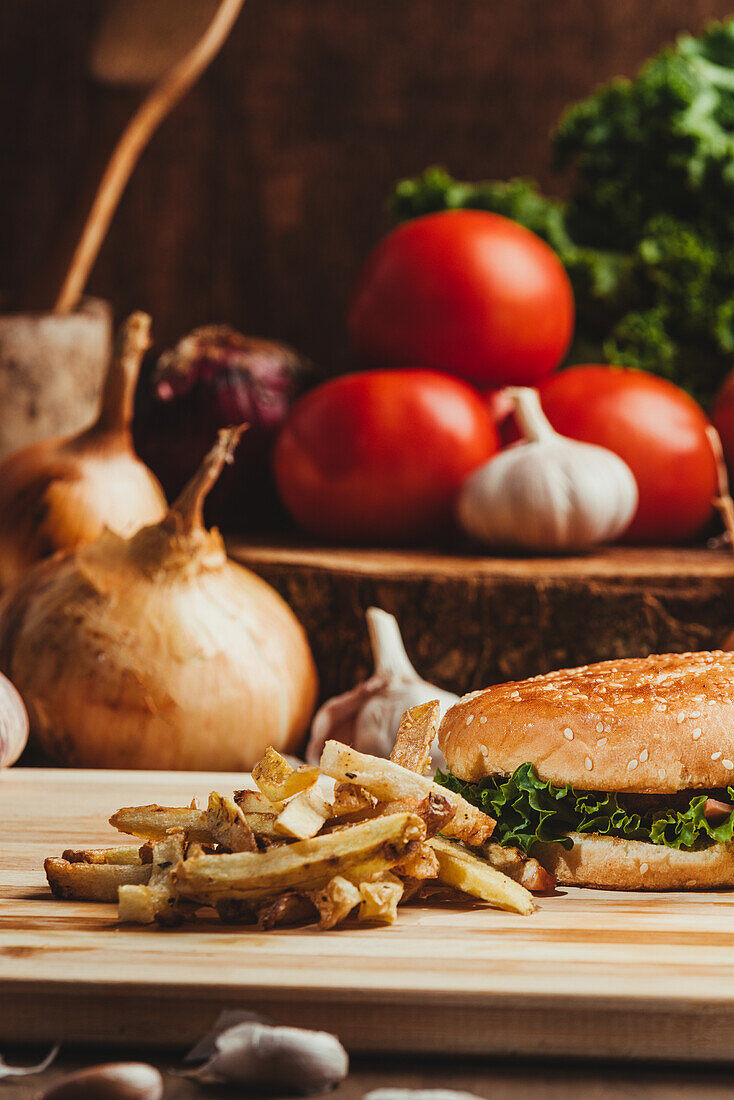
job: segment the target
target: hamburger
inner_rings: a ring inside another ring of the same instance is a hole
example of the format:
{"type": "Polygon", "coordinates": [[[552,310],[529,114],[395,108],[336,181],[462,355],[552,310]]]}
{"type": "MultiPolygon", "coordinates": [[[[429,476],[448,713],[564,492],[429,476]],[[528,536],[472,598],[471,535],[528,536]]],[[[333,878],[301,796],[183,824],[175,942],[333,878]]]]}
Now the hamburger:
{"type": "Polygon", "coordinates": [[[448,768],[436,780],[486,811],[497,821],[492,841],[519,848],[534,858],[562,884],[630,890],[692,890],[734,886],[734,653],[701,652],[609,661],[495,686],[465,696],[445,714],[438,737],[448,768]]]}

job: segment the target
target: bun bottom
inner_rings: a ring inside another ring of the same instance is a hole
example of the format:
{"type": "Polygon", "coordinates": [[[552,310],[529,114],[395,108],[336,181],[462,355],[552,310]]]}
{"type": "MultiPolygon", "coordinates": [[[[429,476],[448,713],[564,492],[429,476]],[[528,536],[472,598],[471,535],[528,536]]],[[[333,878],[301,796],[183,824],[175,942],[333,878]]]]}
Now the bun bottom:
{"type": "Polygon", "coordinates": [[[734,886],[734,843],[714,845],[701,851],[687,852],[644,842],[591,834],[570,833],[574,848],[567,850],[557,843],[537,843],[532,850],[532,855],[556,878],[559,885],[573,885],[604,889],[666,891],[707,890],[734,886]]]}

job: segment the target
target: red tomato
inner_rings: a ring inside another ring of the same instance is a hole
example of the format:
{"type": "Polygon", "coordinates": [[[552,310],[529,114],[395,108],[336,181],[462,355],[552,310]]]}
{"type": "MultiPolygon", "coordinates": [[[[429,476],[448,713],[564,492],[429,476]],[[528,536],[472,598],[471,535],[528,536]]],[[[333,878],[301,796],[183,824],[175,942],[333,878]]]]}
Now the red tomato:
{"type": "Polygon", "coordinates": [[[490,414],[478,394],[463,382],[437,373],[413,369],[358,373],[330,380],[295,402],[280,434],[275,448],[275,474],[281,497],[298,523],[315,535],[343,542],[383,543],[412,542],[451,526],[455,497],[464,478],[498,450],[498,440],[490,414]]]}
{"type": "Polygon", "coordinates": [[[712,410],[712,421],[720,436],[729,472],[730,480],[734,482],[734,371],[732,371],[725,380],[715,399],[712,410]]]}
{"type": "Polygon", "coordinates": [[[533,385],[557,366],[567,350],[573,332],[574,306],[570,282],[558,257],[544,241],[509,219],[484,211],[458,210],[426,215],[399,226],[378,244],[366,262],[353,297],[349,319],[350,334],[354,347],[367,365],[393,367],[408,363],[453,373],[485,389],[512,384],[533,385]]]}
{"type": "Polygon", "coordinates": [[[681,543],[699,536],[710,519],[717,484],[715,460],[706,431],[709,421],[698,404],[686,393],[668,381],[647,372],[602,365],[586,365],[565,370],[547,381],[540,390],[543,407],[553,426],[564,436],[605,446],[625,459],[637,479],[640,499],[637,513],[623,540],[635,543],[681,543]]]}

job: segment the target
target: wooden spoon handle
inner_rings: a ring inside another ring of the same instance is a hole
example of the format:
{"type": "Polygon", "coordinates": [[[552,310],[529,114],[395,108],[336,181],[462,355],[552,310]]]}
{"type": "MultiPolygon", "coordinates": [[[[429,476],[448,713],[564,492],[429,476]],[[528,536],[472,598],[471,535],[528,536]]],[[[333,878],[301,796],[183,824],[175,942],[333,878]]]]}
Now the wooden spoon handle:
{"type": "Polygon", "coordinates": [[[154,86],[140,105],[123,132],[111,156],[99,185],[70,264],[54,306],[55,312],[68,312],[76,306],[82,294],[126,185],[143,151],[157,128],[211,62],[225,41],[244,4],[244,0],[223,0],[202,37],[154,86]]]}

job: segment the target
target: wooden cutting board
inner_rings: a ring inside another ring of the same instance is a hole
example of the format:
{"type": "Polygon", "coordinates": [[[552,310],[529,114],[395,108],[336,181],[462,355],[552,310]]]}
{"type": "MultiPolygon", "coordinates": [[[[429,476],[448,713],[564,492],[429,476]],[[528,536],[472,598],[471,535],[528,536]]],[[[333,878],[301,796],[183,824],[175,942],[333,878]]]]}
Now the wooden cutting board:
{"type": "Polygon", "coordinates": [[[58,901],[47,892],[42,859],[69,846],[94,846],[120,840],[105,820],[120,805],[155,802],[177,804],[243,785],[242,775],[12,769],[0,774],[0,1042],[50,1040],[183,1046],[200,1036],[224,1007],[257,1009],[278,1021],[333,1030],[352,1051],[390,1051],[608,1056],[708,1060],[734,1057],[734,893],[672,895],[560,890],[527,918],[468,903],[406,907],[393,927],[350,926],[325,934],[310,928],[266,933],[210,923],[168,930],[119,925],[114,906],[58,901]]]}

